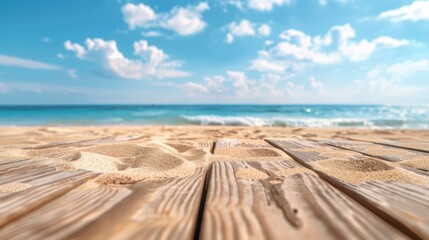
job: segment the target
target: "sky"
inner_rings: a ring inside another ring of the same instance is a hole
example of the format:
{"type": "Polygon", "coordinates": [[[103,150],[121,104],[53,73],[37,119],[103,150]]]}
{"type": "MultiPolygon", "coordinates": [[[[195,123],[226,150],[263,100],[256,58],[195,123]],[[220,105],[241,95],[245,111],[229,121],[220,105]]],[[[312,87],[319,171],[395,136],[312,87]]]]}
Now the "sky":
{"type": "Polygon", "coordinates": [[[429,1],[383,0],[258,0],[165,1],[147,0],[142,1],[108,0],[1,0],[0,5],[0,104],[247,104],[429,104],[429,1]]]}

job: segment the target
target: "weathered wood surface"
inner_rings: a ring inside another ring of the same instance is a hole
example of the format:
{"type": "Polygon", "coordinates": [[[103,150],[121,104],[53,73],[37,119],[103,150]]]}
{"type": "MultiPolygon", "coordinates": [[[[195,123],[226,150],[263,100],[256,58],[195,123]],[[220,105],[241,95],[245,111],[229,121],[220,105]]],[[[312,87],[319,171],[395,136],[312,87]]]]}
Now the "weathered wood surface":
{"type": "MultiPolygon", "coordinates": [[[[0,192],[0,239],[61,239],[66,238],[89,239],[121,238],[128,239],[192,239],[195,231],[205,179],[206,167],[200,167],[188,176],[160,180],[148,179],[132,185],[116,186],[108,186],[99,184],[94,181],[88,182],[88,180],[97,176],[98,174],[80,170],[74,171],[59,171],[57,167],[40,165],[39,162],[35,166],[32,162],[20,168],[15,168],[0,175],[0,187],[9,184],[23,184],[29,187],[18,192],[0,192]]],[[[201,148],[211,148],[211,144],[201,144],[201,148]]]]}
{"type": "Polygon", "coordinates": [[[58,198],[38,209],[7,225],[0,229],[0,239],[61,239],[66,237],[72,233],[95,219],[118,203],[130,193],[129,189],[104,186],[91,182],[88,182],[58,198]]]}
{"type": "Polygon", "coordinates": [[[97,176],[98,174],[80,170],[71,172],[66,172],[58,171],[55,167],[41,166],[37,167],[29,166],[11,171],[0,175],[0,186],[6,186],[9,184],[22,184],[25,188],[20,191],[14,192],[0,192],[0,227],[5,225],[21,217],[26,215],[70,191],[89,180],[97,176]]]}
{"type": "MultiPolygon", "coordinates": [[[[330,160],[334,158],[346,161],[355,161],[351,163],[355,171],[361,169],[363,175],[368,172],[373,171],[376,175],[378,170],[383,170],[364,165],[366,161],[382,161],[382,160],[370,158],[361,154],[357,153],[350,155],[350,151],[325,146],[301,139],[296,139],[280,140],[267,140],[279,148],[284,150],[296,160],[307,167],[314,170],[324,179],[350,196],[411,237],[415,239],[429,239],[429,197],[429,188],[427,184],[409,183],[398,181],[381,182],[379,181],[366,181],[359,184],[355,184],[342,180],[338,174],[347,174],[348,169],[341,169],[339,165],[335,171],[329,171],[319,167],[317,162],[330,160]]],[[[417,176],[426,180],[426,177],[418,175],[412,172],[403,171],[401,176],[413,178],[417,176]]],[[[389,169],[394,170],[393,166],[389,165],[389,169]]],[[[380,164],[380,166],[386,166],[387,163],[380,164]]]]}
{"type": "Polygon", "coordinates": [[[368,142],[378,144],[395,147],[407,149],[412,150],[427,152],[429,153],[429,141],[418,141],[411,139],[396,139],[394,138],[392,139],[388,137],[382,138],[378,137],[368,136],[352,135],[354,136],[341,136],[341,138],[358,141],[368,142]]]}
{"type": "Polygon", "coordinates": [[[201,239],[406,239],[405,236],[368,210],[306,169],[293,162],[255,162],[233,161],[231,162],[217,162],[213,163],[202,225],[201,239]],[[260,177],[253,178],[246,174],[252,174],[260,177]]]}
{"type": "MultiPolygon", "coordinates": [[[[402,239],[406,238],[429,239],[429,193],[429,185],[401,181],[391,182],[368,181],[356,185],[339,178],[335,174],[316,167],[318,162],[336,158],[359,163],[371,156],[393,168],[407,162],[411,155],[384,155],[376,151],[364,151],[367,145],[376,145],[368,142],[355,145],[341,141],[323,141],[336,148],[310,141],[300,140],[277,141],[249,140],[219,139],[214,147],[212,142],[191,140],[185,142],[216,154],[213,161],[182,177],[160,178],[148,178],[133,184],[125,185],[105,185],[96,177],[100,174],[81,170],[68,171],[64,163],[45,161],[61,155],[56,153],[39,156],[35,159],[2,157],[0,164],[0,239],[208,239],[402,239]],[[7,184],[20,184],[24,187],[18,192],[1,190],[7,184]]],[[[116,138],[93,139],[36,146],[40,148],[79,146],[86,146],[124,141],[140,142],[139,138],[132,137],[116,138]]],[[[400,153],[413,152],[418,160],[426,153],[399,149],[400,153]]],[[[402,174],[417,174],[403,170],[402,174]]],[[[339,166],[337,171],[345,171],[339,166]]],[[[419,174],[419,178],[429,178],[419,174]]]]}
{"type": "Polygon", "coordinates": [[[429,175],[429,153],[401,148],[384,145],[377,144],[365,142],[345,140],[327,140],[316,140],[317,142],[348,150],[355,151],[369,156],[379,158],[384,160],[393,162],[397,162],[403,167],[409,170],[411,170],[419,174],[429,175]]]}
{"type": "Polygon", "coordinates": [[[129,196],[104,215],[71,236],[74,239],[184,239],[192,239],[194,236],[201,200],[205,179],[206,168],[199,168],[193,174],[183,178],[157,180],[147,180],[130,187],[131,192],[129,196]]]}

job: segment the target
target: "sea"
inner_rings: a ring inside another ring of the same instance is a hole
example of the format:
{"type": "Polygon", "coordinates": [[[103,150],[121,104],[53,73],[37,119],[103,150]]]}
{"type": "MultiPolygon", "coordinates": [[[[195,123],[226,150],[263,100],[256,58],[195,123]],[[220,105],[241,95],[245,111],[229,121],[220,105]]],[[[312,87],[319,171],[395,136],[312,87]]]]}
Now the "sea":
{"type": "Polygon", "coordinates": [[[258,126],[303,127],[343,127],[366,128],[413,129],[429,129],[429,104],[421,105],[107,105],[27,106],[0,106],[0,126],[27,126],[48,125],[52,126],[113,125],[181,125],[258,126]]]}

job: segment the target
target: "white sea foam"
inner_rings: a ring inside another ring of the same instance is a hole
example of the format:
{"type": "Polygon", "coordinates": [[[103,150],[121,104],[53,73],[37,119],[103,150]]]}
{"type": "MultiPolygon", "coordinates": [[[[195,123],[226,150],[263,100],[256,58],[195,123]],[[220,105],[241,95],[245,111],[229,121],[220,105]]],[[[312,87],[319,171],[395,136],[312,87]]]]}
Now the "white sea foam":
{"type": "Polygon", "coordinates": [[[271,118],[265,118],[249,116],[225,116],[209,115],[187,116],[185,115],[181,117],[190,124],[203,125],[222,125],[243,126],[279,126],[302,127],[352,127],[381,128],[379,127],[387,128],[391,127],[396,128],[404,128],[409,127],[407,121],[399,119],[398,120],[384,119],[386,120],[369,119],[347,118],[328,118],[330,119],[322,118],[281,118],[277,117],[271,118]]]}

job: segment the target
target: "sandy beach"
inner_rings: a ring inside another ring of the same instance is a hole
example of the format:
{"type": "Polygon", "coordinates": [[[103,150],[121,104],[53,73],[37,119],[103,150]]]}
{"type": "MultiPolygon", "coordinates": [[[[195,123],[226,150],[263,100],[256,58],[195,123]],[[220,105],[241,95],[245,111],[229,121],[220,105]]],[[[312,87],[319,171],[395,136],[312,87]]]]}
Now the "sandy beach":
{"type": "MultiPolygon", "coordinates": [[[[213,161],[238,160],[249,159],[261,161],[275,161],[290,157],[282,151],[269,146],[261,146],[256,148],[238,147],[222,150],[213,155],[212,151],[215,140],[225,138],[259,142],[269,138],[300,138],[354,139],[365,141],[401,141],[404,145],[408,142],[414,143],[421,143],[424,149],[429,141],[429,130],[370,130],[337,128],[339,129],[299,128],[253,127],[182,126],[154,126],[140,127],[118,126],[99,126],[96,127],[0,127],[0,161],[5,162],[31,158],[37,161],[40,165],[53,166],[65,171],[84,170],[102,174],[97,178],[98,182],[108,184],[121,184],[134,183],[149,178],[183,177],[190,174],[198,168],[207,165],[213,161]]],[[[353,152],[344,155],[326,156],[332,159],[329,164],[325,162],[320,166],[329,170],[337,167],[341,170],[345,170],[352,166],[342,164],[340,159],[352,156],[353,152]]],[[[381,171],[392,172],[392,167],[372,161],[367,161],[365,167],[376,167],[381,171]]],[[[390,174],[377,174],[373,180],[390,180],[401,176],[397,171],[390,174]]],[[[26,188],[18,184],[1,188],[7,191],[13,191],[26,188]]],[[[428,161],[409,162],[409,164],[428,169],[428,161]]]]}
{"type": "Polygon", "coordinates": [[[361,239],[426,239],[429,220],[426,215],[429,180],[429,130],[381,130],[342,128],[312,128],[201,126],[144,126],[140,127],[122,126],[66,127],[41,126],[37,127],[0,127],[0,239],[48,238],[97,239],[115,238],[128,239],[142,238],[147,239],[235,239],[235,235],[245,239],[323,238],[336,239],[352,238],[361,239]]]}

